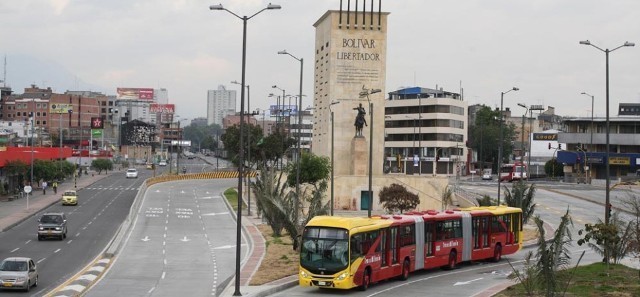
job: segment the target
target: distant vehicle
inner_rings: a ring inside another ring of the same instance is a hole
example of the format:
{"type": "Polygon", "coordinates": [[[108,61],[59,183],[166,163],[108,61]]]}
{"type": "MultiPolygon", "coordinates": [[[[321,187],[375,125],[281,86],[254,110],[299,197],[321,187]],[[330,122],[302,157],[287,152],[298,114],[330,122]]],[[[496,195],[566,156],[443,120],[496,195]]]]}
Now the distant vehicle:
{"type": "Polygon", "coordinates": [[[138,173],[137,169],[133,168],[128,168],[126,172],[126,178],[138,178],[138,173]]]}
{"type": "Polygon", "coordinates": [[[191,154],[186,157],[189,159],[195,159],[195,155],[191,154]]]}
{"type": "Polygon", "coordinates": [[[166,160],[162,160],[157,164],[160,166],[167,166],[167,164],[166,160]]]}
{"type": "Polygon", "coordinates": [[[147,163],[146,165],[146,169],[154,169],[154,164],[150,163],[147,163]]]}
{"type": "Polygon", "coordinates": [[[492,180],[492,174],[491,169],[484,169],[482,173],[482,180],[492,180]]]}
{"type": "Polygon", "coordinates": [[[65,205],[77,205],[78,203],[78,196],[76,191],[72,190],[68,190],[64,192],[62,196],[62,204],[65,205]]]}
{"type": "Polygon", "coordinates": [[[32,259],[24,257],[11,257],[3,260],[0,264],[0,288],[5,289],[14,289],[23,290],[27,292],[33,287],[37,287],[38,283],[38,273],[36,265],[32,259]]]}
{"type": "Polygon", "coordinates": [[[40,241],[48,237],[54,237],[60,240],[66,239],[67,231],[67,221],[65,213],[44,213],[38,220],[39,223],[38,228],[38,240],[40,241]]]}
{"type": "Polygon", "coordinates": [[[136,159],[135,162],[136,165],[142,165],[146,164],[146,160],[142,159],[136,159]]]}
{"type": "Polygon", "coordinates": [[[187,168],[185,167],[182,168],[182,173],[185,174],[186,174],[187,170],[187,168]]]}
{"type": "Polygon", "coordinates": [[[503,164],[499,172],[499,177],[500,181],[512,182],[515,180],[519,180],[523,179],[525,180],[528,178],[526,173],[527,169],[526,164],[520,162],[516,162],[512,164],[503,164]]]}

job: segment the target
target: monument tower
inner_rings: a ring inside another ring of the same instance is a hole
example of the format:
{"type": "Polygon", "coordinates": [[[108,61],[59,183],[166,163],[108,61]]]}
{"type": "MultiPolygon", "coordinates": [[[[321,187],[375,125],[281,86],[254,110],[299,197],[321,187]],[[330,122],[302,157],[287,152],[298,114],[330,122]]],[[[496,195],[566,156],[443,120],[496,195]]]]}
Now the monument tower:
{"type": "MultiPolygon", "coordinates": [[[[367,188],[367,181],[369,158],[369,142],[372,142],[372,172],[374,176],[383,174],[384,150],[384,102],[385,94],[387,33],[387,17],[389,13],[381,11],[381,0],[346,1],[346,6],[340,1],[340,10],[328,10],[316,23],[314,93],[314,118],[312,150],[315,154],[330,157],[332,148],[331,135],[331,109],[334,113],[334,173],[337,178],[335,182],[342,200],[333,204],[336,208],[345,207],[337,204],[347,202],[353,210],[351,198],[360,197],[367,188]],[[363,114],[367,123],[362,128],[361,134],[356,134],[356,117],[363,114]],[[380,89],[379,93],[361,97],[362,90],[380,89]],[[373,103],[373,121],[369,121],[371,114],[370,103],[373,103]],[[371,140],[369,129],[373,129],[373,136],[371,140]],[[332,105],[333,101],[340,103],[332,105]]],[[[356,199],[354,208],[359,208],[360,200],[356,199]]]]}

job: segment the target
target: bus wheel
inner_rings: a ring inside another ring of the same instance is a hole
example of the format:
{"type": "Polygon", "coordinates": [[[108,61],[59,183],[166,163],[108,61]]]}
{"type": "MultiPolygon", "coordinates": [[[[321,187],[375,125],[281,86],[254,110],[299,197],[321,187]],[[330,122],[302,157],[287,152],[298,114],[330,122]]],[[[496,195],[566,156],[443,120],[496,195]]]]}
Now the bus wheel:
{"type": "Polygon", "coordinates": [[[408,279],[409,278],[410,268],[410,262],[407,258],[407,260],[405,260],[403,264],[403,268],[401,276],[401,278],[399,279],[403,280],[403,281],[408,279]]]}
{"type": "Polygon", "coordinates": [[[499,243],[495,248],[493,260],[495,262],[499,262],[501,259],[502,252],[501,250],[501,246],[499,243]]]}
{"type": "Polygon", "coordinates": [[[371,281],[370,277],[371,273],[369,269],[366,269],[363,274],[363,279],[362,284],[359,289],[361,290],[359,291],[366,291],[369,287],[371,281]]]}
{"type": "Polygon", "coordinates": [[[448,270],[452,270],[456,268],[457,257],[457,253],[455,251],[451,251],[450,253],[449,260],[447,267],[448,270]]]}

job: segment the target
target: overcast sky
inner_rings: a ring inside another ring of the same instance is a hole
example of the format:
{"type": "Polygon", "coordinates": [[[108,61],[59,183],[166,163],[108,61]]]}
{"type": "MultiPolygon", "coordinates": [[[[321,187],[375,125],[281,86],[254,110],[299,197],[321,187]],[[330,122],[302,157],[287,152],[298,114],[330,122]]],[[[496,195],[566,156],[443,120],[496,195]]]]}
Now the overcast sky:
{"type": "MultiPolygon", "coordinates": [[[[610,87],[612,115],[617,114],[618,102],[640,102],[640,0],[532,0],[528,1],[486,0],[429,1],[421,0],[382,0],[383,11],[389,12],[386,92],[409,86],[438,87],[457,93],[463,86],[465,99],[470,104],[483,103],[492,107],[500,107],[500,93],[516,86],[521,90],[505,95],[505,105],[520,115],[524,110],[516,104],[555,106],[557,114],[569,116],[590,116],[591,99],[579,93],[586,92],[595,96],[595,115],[605,115],[605,54],[590,46],[579,45],[578,41],[588,39],[598,47],[613,49],[627,41],[639,43],[637,47],[624,47],[610,54],[610,87]]],[[[240,86],[229,83],[241,78],[242,21],[225,11],[210,11],[207,6],[220,3],[238,15],[250,15],[267,6],[268,1],[252,0],[82,0],[1,0],[0,5],[0,54],[7,57],[7,84],[20,94],[25,86],[34,83],[61,93],[67,90],[97,90],[114,96],[117,87],[147,87],[168,89],[170,103],[175,103],[182,118],[206,116],[206,91],[222,85],[238,90],[240,86]]],[[[265,11],[248,22],[246,79],[251,88],[251,108],[265,109],[276,100],[267,97],[269,93],[278,93],[270,86],[277,85],[292,94],[298,94],[299,62],[277,52],[284,49],[305,60],[304,79],[304,108],[312,104],[313,84],[314,22],[328,10],[339,9],[340,0],[272,0],[283,9],[265,11]]]]}

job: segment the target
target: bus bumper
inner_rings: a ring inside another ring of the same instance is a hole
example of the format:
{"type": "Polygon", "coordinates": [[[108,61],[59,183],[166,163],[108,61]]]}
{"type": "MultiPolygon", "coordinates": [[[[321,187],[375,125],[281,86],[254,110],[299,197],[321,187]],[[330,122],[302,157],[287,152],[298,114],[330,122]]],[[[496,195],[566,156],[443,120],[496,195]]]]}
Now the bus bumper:
{"type": "Polygon", "coordinates": [[[299,285],[303,287],[333,288],[336,289],[350,289],[354,287],[353,280],[351,276],[347,274],[344,278],[338,280],[338,277],[327,278],[327,277],[320,278],[314,277],[307,272],[301,270],[299,277],[299,285]]]}

